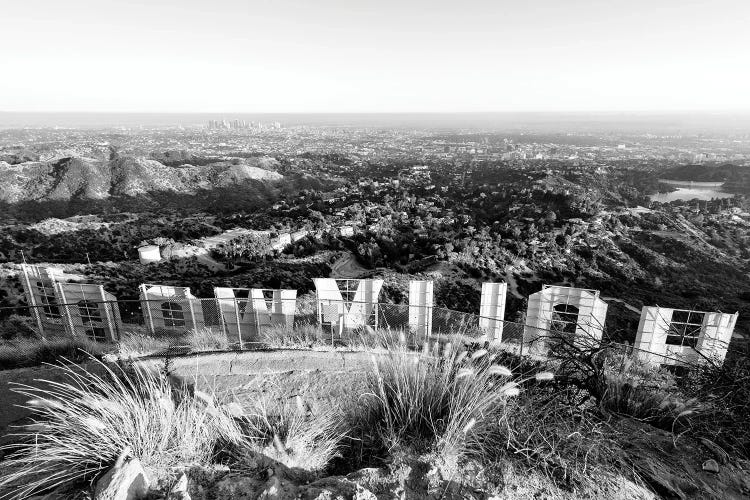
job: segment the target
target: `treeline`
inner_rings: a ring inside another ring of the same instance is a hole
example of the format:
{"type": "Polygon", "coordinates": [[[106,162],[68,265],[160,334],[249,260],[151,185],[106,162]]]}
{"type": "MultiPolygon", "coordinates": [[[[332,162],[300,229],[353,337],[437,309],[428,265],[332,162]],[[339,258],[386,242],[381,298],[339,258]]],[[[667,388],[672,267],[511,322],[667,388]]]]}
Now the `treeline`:
{"type": "Polygon", "coordinates": [[[6,261],[17,262],[21,260],[21,250],[29,262],[87,262],[87,257],[92,261],[112,261],[116,262],[138,258],[137,248],[142,241],[160,238],[165,240],[184,241],[217,234],[219,230],[213,225],[198,219],[186,219],[178,215],[165,216],[152,213],[142,213],[135,220],[96,229],[85,229],[48,235],[25,226],[6,227],[0,234],[0,245],[6,261]]]}

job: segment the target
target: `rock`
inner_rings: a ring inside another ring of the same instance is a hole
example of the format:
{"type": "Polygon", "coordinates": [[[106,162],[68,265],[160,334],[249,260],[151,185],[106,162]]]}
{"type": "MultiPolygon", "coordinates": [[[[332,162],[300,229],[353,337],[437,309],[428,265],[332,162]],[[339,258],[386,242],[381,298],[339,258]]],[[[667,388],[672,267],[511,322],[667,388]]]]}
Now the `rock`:
{"type": "Polygon", "coordinates": [[[216,484],[230,473],[230,469],[224,465],[215,464],[210,466],[192,466],[187,473],[189,480],[189,486],[192,489],[199,485],[207,486],[216,484]]]}
{"type": "Polygon", "coordinates": [[[352,500],[377,500],[377,498],[372,492],[358,484],[357,483],[355,494],[352,500]]]}
{"type": "Polygon", "coordinates": [[[188,488],[188,477],[184,472],[180,477],[176,483],[171,489],[167,496],[167,500],[191,500],[188,488]]]}
{"type": "Polygon", "coordinates": [[[128,446],[118,458],[114,466],[101,478],[96,483],[94,498],[96,500],[136,500],[147,497],[150,481],[139,460],[132,456],[132,451],[128,446]]]}
{"type": "Polygon", "coordinates": [[[312,490],[308,490],[303,498],[306,500],[336,500],[343,499],[343,497],[336,495],[329,490],[323,489],[324,490],[317,489],[312,490]]]}
{"type": "Polygon", "coordinates": [[[351,496],[346,496],[340,493],[335,492],[328,489],[320,489],[314,488],[306,490],[300,498],[307,500],[346,500],[352,498],[351,496]]]}
{"type": "Polygon", "coordinates": [[[257,500],[280,500],[283,498],[282,493],[282,487],[280,479],[276,476],[272,476],[267,482],[264,486],[264,489],[259,496],[257,500]]]}
{"type": "Polygon", "coordinates": [[[262,483],[251,478],[239,476],[227,476],[217,483],[214,489],[214,494],[215,498],[238,500],[255,500],[259,497],[257,491],[262,488],[262,483]]]}
{"type": "MultiPolygon", "coordinates": [[[[354,483],[344,478],[336,476],[331,476],[326,478],[322,478],[306,486],[299,487],[298,496],[305,500],[348,500],[354,498],[357,490],[354,483]]],[[[363,497],[364,500],[368,497],[363,497]]]]}
{"type": "Polygon", "coordinates": [[[716,460],[712,459],[709,459],[704,462],[702,466],[703,470],[710,472],[717,473],[721,472],[720,471],[719,465],[716,460]]]}

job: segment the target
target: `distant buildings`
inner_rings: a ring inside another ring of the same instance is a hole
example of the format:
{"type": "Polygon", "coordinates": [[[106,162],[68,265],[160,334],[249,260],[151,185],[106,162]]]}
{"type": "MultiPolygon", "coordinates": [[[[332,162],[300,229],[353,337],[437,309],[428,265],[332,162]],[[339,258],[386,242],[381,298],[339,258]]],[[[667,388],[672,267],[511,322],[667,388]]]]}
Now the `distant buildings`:
{"type": "Polygon", "coordinates": [[[265,124],[261,122],[250,122],[238,119],[230,120],[222,119],[224,120],[209,120],[207,124],[206,128],[210,130],[238,130],[242,129],[251,130],[280,130],[282,127],[280,122],[274,122],[269,124],[265,124]]]}

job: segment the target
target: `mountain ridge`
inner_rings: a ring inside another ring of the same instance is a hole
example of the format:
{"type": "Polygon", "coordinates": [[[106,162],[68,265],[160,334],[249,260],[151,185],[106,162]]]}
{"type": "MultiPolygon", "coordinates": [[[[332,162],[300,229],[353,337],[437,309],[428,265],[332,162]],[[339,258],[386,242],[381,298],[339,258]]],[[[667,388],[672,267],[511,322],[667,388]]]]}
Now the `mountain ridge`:
{"type": "MultiPolygon", "coordinates": [[[[202,190],[232,187],[250,180],[274,183],[284,180],[284,176],[273,170],[280,164],[274,159],[265,157],[212,159],[204,165],[176,162],[166,165],[155,159],[142,156],[112,154],[108,160],[80,156],[66,157],[50,161],[30,161],[13,164],[0,160],[0,202],[13,204],[28,201],[99,200],[117,196],[137,196],[155,192],[172,192],[182,194],[192,194],[202,190]]],[[[189,155],[186,160],[198,159],[189,155]]]]}

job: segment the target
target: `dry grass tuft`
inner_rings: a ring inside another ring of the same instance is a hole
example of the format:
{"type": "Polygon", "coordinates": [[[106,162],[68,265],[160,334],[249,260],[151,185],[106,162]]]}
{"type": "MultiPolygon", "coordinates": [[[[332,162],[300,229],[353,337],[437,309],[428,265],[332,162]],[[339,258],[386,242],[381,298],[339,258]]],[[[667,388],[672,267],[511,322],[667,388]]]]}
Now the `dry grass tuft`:
{"type": "Polygon", "coordinates": [[[394,346],[385,354],[373,356],[373,372],[369,382],[373,394],[367,399],[365,423],[376,432],[385,447],[391,449],[405,446],[418,449],[435,451],[454,460],[464,456],[480,454],[486,440],[507,408],[509,400],[519,395],[522,387],[529,379],[511,380],[511,370],[494,362],[496,354],[481,350],[469,353],[461,347],[455,349],[452,344],[444,344],[441,351],[426,343],[421,352],[410,351],[403,347],[394,346]]]}
{"type": "Polygon", "coordinates": [[[272,403],[262,399],[253,407],[244,411],[242,418],[245,446],[240,450],[245,457],[240,457],[241,462],[253,457],[259,455],[290,468],[316,473],[323,471],[338,453],[338,449],[344,436],[342,428],[342,414],[334,408],[329,408],[316,413],[311,412],[300,396],[296,396],[293,400],[276,401],[272,403]]]}
{"type": "Polygon", "coordinates": [[[21,499],[36,493],[89,481],[113,464],[123,449],[129,446],[145,466],[157,475],[171,467],[189,464],[209,464],[213,458],[220,442],[239,442],[241,435],[235,422],[223,409],[184,391],[174,391],[163,373],[142,369],[111,369],[100,362],[96,373],[75,367],[61,367],[68,381],[63,382],[45,381],[45,389],[20,385],[14,390],[30,399],[25,406],[33,412],[34,423],[22,427],[17,435],[23,443],[6,448],[9,455],[0,474],[0,491],[6,490],[5,499],[21,499]]]}

